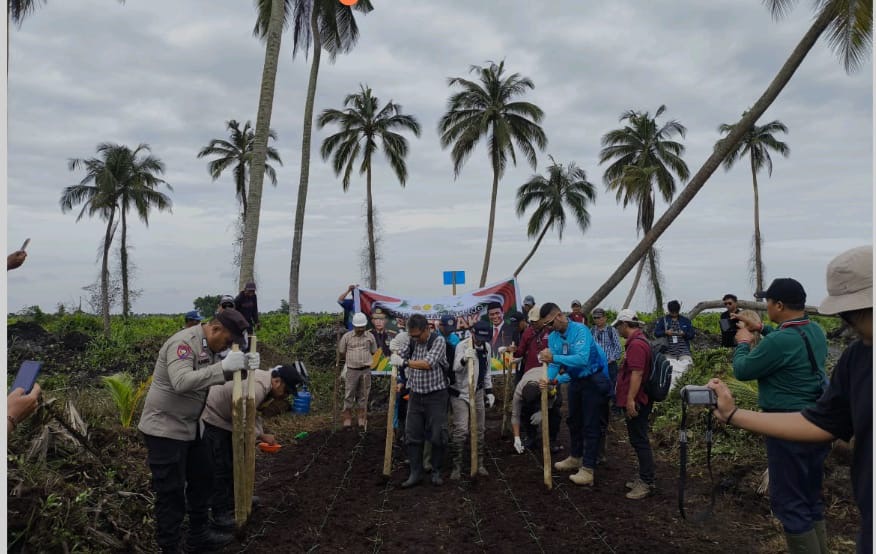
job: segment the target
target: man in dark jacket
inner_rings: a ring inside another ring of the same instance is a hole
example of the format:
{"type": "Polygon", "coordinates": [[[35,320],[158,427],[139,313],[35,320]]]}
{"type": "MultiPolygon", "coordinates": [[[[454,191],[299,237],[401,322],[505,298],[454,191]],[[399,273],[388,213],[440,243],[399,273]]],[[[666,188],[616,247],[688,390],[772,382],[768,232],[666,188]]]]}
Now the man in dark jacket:
{"type": "Polygon", "coordinates": [[[234,300],[235,309],[240,312],[249,323],[248,333],[259,329],[260,325],[256,291],[256,286],[254,282],[247,282],[245,287],[234,300]]]}
{"type": "Polygon", "coordinates": [[[737,314],[742,310],[737,306],[738,299],[736,295],[730,294],[725,294],[722,301],[727,310],[720,314],[720,320],[726,320],[733,323],[728,327],[727,331],[721,331],[721,345],[725,347],[736,347],[735,335],[737,329],[735,323],[731,318],[731,314],[737,314]]]}

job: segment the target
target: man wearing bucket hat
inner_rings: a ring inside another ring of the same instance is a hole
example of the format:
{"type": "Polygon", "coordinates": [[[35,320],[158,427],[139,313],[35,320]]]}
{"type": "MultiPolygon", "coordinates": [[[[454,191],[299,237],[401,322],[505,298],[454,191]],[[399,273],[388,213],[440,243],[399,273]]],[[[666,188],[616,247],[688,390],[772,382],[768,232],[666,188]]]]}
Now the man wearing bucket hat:
{"type": "Polygon", "coordinates": [[[258,353],[245,354],[241,351],[233,351],[220,361],[217,354],[235,343],[245,348],[248,323],[237,310],[226,309],[208,323],[181,330],[168,339],[160,349],[138,427],[143,434],[155,497],[155,521],[156,541],[162,552],[178,552],[182,526],[187,511],[189,518],[188,534],[186,541],[186,550],[216,550],[230,541],[230,534],[214,532],[209,525],[208,504],[211,491],[211,473],[202,469],[210,465],[209,454],[201,435],[199,421],[210,387],[231,379],[236,371],[260,365],[258,353]]]}
{"type": "MultiPolygon", "coordinates": [[[[741,381],[758,380],[758,404],[762,411],[776,413],[798,412],[815,405],[826,384],[825,363],[827,352],[827,340],[821,327],[807,317],[805,310],[806,292],[799,282],[791,278],[778,278],[773,280],[768,289],[756,293],[756,297],[765,299],[768,316],[778,327],[765,326],[758,317],[743,313],[731,315],[731,319],[744,322],[744,326],[736,331],[737,346],[733,358],[734,376],[741,381]],[[755,349],[751,348],[752,332],[761,330],[763,338],[755,349]]],[[[818,542],[818,535],[824,536],[824,507],[821,492],[824,470],[824,461],[830,450],[829,442],[805,443],[767,436],[766,445],[769,474],[770,509],[783,526],[788,547],[791,552],[809,552],[806,545],[818,542]]]]}
{"type": "Polygon", "coordinates": [[[343,429],[350,429],[352,425],[352,411],[353,407],[358,407],[358,426],[364,429],[366,421],[367,405],[371,384],[371,371],[373,356],[377,349],[377,343],[373,334],[366,331],[367,319],[364,313],[358,312],[353,317],[352,321],[354,328],[343,335],[338,345],[338,351],[344,359],[346,369],[344,402],[343,409],[343,429]]]}
{"type": "MultiPolygon", "coordinates": [[[[790,413],[761,413],[737,408],[727,385],[716,378],[707,385],[717,393],[715,416],[725,423],[782,440],[821,443],[838,438],[848,441],[854,436],[855,442],[851,473],[853,493],[861,515],[861,526],[857,539],[857,553],[872,552],[872,446],[872,416],[873,322],[872,313],[873,301],[872,278],[873,261],[872,246],[862,246],[843,252],[829,263],[826,276],[828,296],[818,309],[824,315],[838,314],[860,337],[845,349],[836,365],[827,388],[815,405],[790,413]]],[[[813,531],[795,540],[791,552],[828,553],[825,529],[822,521],[813,531]]]]}
{"type": "MultiPolygon", "coordinates": [[[[233,426],[232,407],[233,382],[228,382],[221,386],[211,387],[201,419],[204,425],[204,440],[207,444],[212,464],[212,494],[210,504],[214,527],[223,530],[232,530],[235,524],[234,509],[233,456],[232,433],[233,426]]],[[[279,365],[268,371],[258,370],[254,371],[255,392],[255,404],[257,408],[257,416],[255,426],[255,435],[262,443],[275,444],[275,438],[265,430],[263,420],[266,415],[289,411],[288,396],[295,395],[299,386],[307,383],[307,376],[301,364],[292,365],[279,365]]],[[[244,396],[246,387],[247,381],[244,381],[244,396]]]]}

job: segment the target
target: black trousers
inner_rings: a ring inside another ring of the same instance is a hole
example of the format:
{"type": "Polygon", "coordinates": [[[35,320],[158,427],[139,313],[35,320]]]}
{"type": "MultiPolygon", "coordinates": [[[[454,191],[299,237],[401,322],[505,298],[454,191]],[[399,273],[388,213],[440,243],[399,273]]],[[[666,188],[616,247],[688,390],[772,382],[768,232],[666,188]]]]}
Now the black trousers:
{"type": "Polygon", "coordinates": [[[233,518],[234,506],[233,454],[232,432],[209,424],[205,423],[204,439],[213,465],[213,480],[212,493],[209,502],[214,518],[220,514],[230,514],[233,518]]]}
{"type": "MultiPolygon", "coordinates": [[[[533,414],[540,411],[540,401],[531,404],[523,403],[521,408],[520,421],[521,427],[526,434],[527,440],[529,442],[528,447],[535,445],[539,432],[539,427],[531,424],[530,420],[533,414]]],[[[561,411],[562,403],[562,394],[558,391],[554,405],[549,408],[548,413],[549,440],[552,444],[556,441],[562,419],[561,411]]]]}
{"type": "Polygon", "coordinates": [[[649,440],[649,416],[653,405],[649,403],[643,406],[637,404],[638,410],[638,415],[631,419],[627,418],[626,423],[629,437],[629,441],[637,456],[639,468],[639,476],[641,480],[647,484],[654,484],[655,476],[655,466],[652,449],[649,440]]]}
{"type": "Polygon", "coordinates": [[[447,432],[447,418],[449,403],[449,394],[447,388],[430,393],[420,394],[411,392],[408,404],[405,431],[405,444],[410,445],[421,445],[426,440],[439,447],[446,445],[448,441],[447,432]]]}
{"type": "Polygon", "coordinates": [[[156,543],[163,549],[172,549],[179,544],[181,537],[181,527],[188,507],[189,523],[190,531],[194,533],[204,529],[208,523],[208,505],[212,483],[212,466],[206,443],[200,439],[185,441],[153,436],[144,434],[144,440],[147,450],[147,461],[152,474],[152,489],[155,495],[155,519],[156,543]]]}

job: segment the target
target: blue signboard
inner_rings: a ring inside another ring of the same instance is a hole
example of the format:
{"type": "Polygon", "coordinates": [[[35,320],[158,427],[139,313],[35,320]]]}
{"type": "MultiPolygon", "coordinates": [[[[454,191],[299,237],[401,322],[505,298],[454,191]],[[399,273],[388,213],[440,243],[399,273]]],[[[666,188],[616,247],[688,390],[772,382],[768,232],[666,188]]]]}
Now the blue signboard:
{"type": "Polygon", "coordinates": [[[461,285],[465,284],[465,271],[443,271],[443,284],[446,285],[461,285]],[[454,274],[455,276],[455,284],[454,281],[454,274]]]}

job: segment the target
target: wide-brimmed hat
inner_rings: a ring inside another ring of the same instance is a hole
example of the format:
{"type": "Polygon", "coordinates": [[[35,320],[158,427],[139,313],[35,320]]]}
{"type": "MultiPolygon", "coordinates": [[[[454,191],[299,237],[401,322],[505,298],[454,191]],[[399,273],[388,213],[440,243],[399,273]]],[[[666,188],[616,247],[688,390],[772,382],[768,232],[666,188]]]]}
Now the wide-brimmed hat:
{"type": "Polygon", "coordinates": [[[873,304],[872,274],[873,258],[872,246],[861,246],[846,251],[837,256],[829,263],[826,273],[826,282],[828,294],[819,307],[819,312],[823,314],[836,314],[842,312],[868,308],[872,308],[873,304]]]}

